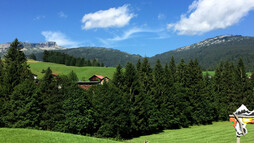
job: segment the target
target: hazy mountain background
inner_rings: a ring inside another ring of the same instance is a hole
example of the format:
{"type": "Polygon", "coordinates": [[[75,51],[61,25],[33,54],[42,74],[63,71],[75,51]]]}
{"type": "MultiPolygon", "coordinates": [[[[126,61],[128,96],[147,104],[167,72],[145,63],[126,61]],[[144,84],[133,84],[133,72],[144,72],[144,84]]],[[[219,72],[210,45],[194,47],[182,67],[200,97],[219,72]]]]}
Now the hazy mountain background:
{"type": "MultiPolygon", "coordinates": [[[[197,43],[160,54],[154,56],[149,58],[151,65],[155,64],[157,59],[159,59],[163,65],[170,61],[170,60],[173,55],[177,64],[182,58],[187,62],[191,59],[198,59],[201,66],[204,70],[214,70],[216,66],[221,61],[230,61],[236,63],[238,62],[239,58],[242,58],[245,64],[247,71],[254,71],[254,37],[245,36],[237,35],[223,35],[201,41],[202,42],[197,43]]],[[[55,42],[47,42],[45,43],[22,43],[24,46],[24,51],[27,56],[32,53],[36,54],[37,60],[42,60],[42,54],[44,50],[56,50],[77,57],[83,57],[90,60],[97,59],[103,63],[108,66],[117,66],[119,63],[123,66],[128,62],[136,63],[138,59],[142,59],[143,57],[139,55],[130,54],[119,50],[112,49],[100,47],[94,47],[66,48],[58,46],[55,42]]],[[[8,47],[7,43],[3,44],[0,44],[0,55],[3,55],[8,47]]]]}

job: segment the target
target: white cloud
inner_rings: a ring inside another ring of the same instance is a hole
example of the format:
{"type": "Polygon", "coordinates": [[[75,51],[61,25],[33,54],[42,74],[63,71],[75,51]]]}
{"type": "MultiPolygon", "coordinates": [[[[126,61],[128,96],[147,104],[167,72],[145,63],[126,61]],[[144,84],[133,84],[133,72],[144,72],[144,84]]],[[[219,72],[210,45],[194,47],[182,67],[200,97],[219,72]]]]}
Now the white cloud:
{"type": "Polygon", "coordinates": [[[117,27],[122,27],[128,24],[130,20],[134,17],[134,14],[130,13],[129,10],[128,5],[123,5],[123,6],[116,8],[111,8],[107,10],[101,10],[94,13],[85,14],[82,19],[82,23],[84,23],[84,25],[82,25],[82,29],[87,30],[87,29],[98,28],[117,27]]]}
{"type": "Polygon", "coordinates": [[[158,19],[161,20],[165,19],[167,17],[163,14],[161,13],[159,14],[158,15],[158,19]]]}
{"type": "Polygon", "coordinates": [[[151,29],[137,28],[135,27],[123,32],[121,35],[118,35],[112,38],[105,39],[97,38],[105,45],[103,46],[109,47],[113,47],[116,42],[127,40],[134,37],[144,37],[144,36],[148,39],[164,39],[170,37],[166,34],[165,33],[165,29],[151,29]],[[156,35],[150,35],[150,37],[147,37],[147,35],[148,34],[144,35],[138,33],[153,33],[156,35]]]}
{"type": "Polygon", "coordinates": [[[136,33],[145,32],[145,30],[144,29],[136,28],[131,28],[133,29],[129,29],[129,30],[124,32],[121,36],[117,36],[111,39],[109,39],[107,40],[114,41],[120,41],[128,39],[133,35],[136,33]]]}
{"type": "Polygon", "coordinates": [[[46,16],[37,16],[32,20],[40,20],[46,18],[46,16]]]}
{"type": "Polygon", "coordinates": [[[47,31],[43,31],[40,33],[44,36],[46,41],[52,41],[56,42],[59,46],[70,47],[77,47],[81,44],[78,42],[70,40],[67,36],[66,38],[66,35],[60,32],[47,31]]]}
{"type": "Polygon", "coordinates": [[[181,20],[176,23],[172,24],[173,23],[169,24],[168,25],[167,29],[173,29],[173,30],[178,32],[179,35],[197,35],[214,30],[219,29],[223,29],[233,25],[237,23],[241,20],[241,18],[247,15],[249,11],[254,9],[254,0],[195,0],[189,7],[189,9],[187,13],[181,16],[181,20]]]}
{"type": "Polygon", "coordinates": [[[64,13],[65,12],[60,11],[59,13],[58,11],[58,16],[61,18],[67,18],[69,16],[64,13]]]}

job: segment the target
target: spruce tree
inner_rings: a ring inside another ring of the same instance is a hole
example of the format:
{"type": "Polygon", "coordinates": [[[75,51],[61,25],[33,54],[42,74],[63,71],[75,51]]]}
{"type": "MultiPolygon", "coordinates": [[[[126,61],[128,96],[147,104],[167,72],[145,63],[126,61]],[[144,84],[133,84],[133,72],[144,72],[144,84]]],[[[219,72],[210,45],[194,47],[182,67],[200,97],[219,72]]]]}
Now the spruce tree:
{"type": "Polygon", "coordinates": [[[62,91],[62,85],[65,83],[59,83],[59,78],[61,77],[55,77],[55,79],[52,75],[52,71],[49,67],[45,72],[45,73],[42,79],[39,84],[40,101],[41,115],[40,126],[43,128],[41,129],[59,131],[63,131],[64,117],[63,102],[65,99],[65,97],[62,91]]]}
{"type": "Polygon", "coordinates": [[[22,46],[18,40],[19,39],[15,39],[11,44],[8,50],[6,55],[4,56],[5,60],[3,78],[3,84],[5,92],[5,94],[11,94],[15,86],[16,86],[27,78],[32,79],[32,75],[30,70],[29,67],[26,62],[27,60],[25,55],[22,50],[21,52],[22,46]]]}
{"type": "Polygon", "coordinates": [[[139,94],[139,86],[138,75],[136,70],[133,64],[129,62],[128,61],[125,67],[125,71],[123,75],[124,79],[123,81],[124,87],[123,89],[125,93],[127,93],[129,96],[129,100],[132,102],[134,102],[134,96],[138,94],[139,94]]]}
{"type": "Polygon", "coordinates": [[[68,75],[69,80],[74,81],[72,82],[77,82],[79,80],[75,72],[72,70],[68,75]]]}
{"type": "MultiPolygon", "coordinates": [[[[238,66],[237,64],[235,75],[235,84],[233,84],[237,87],[235,87],[237,91],[236,90],[237,94],[237,97],[236,97],[238,100],[241,99],[243,104],[247,105],[250,99],[247,99],[247,97],[252,93],[250,93],[251,91],[248,81],[246,72],[244,64],[242,59],[239,59],[238,66]]],[[[233,102],[237,102],[236,100],[233,102]]]]}
{"type": "Polygon", "coordinates": [[[137,129],[141,134],[145,134],[149,133],[156,132],[158,131],[160,126],[159,119],[159,112],[157,108],[156,109],[156,105],[153,101],[153,97],[152,90],[154,84],[153,79],[153,72],[149,62],[148,63],[148,58],[144,58],[143,62],[142,62],[139,75],[140,87],[140,93],[135,98],[134,109],[136,113],[135,115],[136,119],[135,120],[137,129]]]}
{"type": "Polygon", "coordinates": [[[44,50],[42,59],[43,59],[44,62],[49,62],[49,52],[46,50],[44,50]]]}
{"type": "Polygon", "coordinates": [[[141,59],[138,59],[137,63],[136,64],[136,68],[138,72],[138,74],[141,70],[141,59]]]}
{"type": "Polygon", "coordinates": [[[123,76],[122,67],[119,63],[118,66],[117,65],[116,70],[113,76],[113,78],[112,83],[117,87],[121,89],[122,89],[123,83],[123,79],[124,81],[123,76]]]}
{"type": "Polygon", "coordinates": [[[35,91],[36,89],[36,85],[35,85],[33,80],[30,80],[26,79],[26,80],[15,87],[13,92],[10,96],[10,105],[8,109],[8,113],[6,117],[5,116],[4,121],[7,126],[7,127],[24,128],[30,127],[31,128],[39,128],[39,119],[40,109],[38,105],[39,103],[38,96],[35,91]]]}
{"type": "Polygon", "coordinates": [[[0,95],[1,93],[1,86],[3,83],[3,63],[1,59],[1,56],[0,58],[0,95]]]}
{"type": "Polygon", "coordinates": [[[164,97],[168,97],[164,95],[164,84],[165,84],[163,80],[165,75],[164,72],[164,71],[160,62],[160,60],[157,60],[153,73],[154,81],[153,80],[154,84],[152,93],[152,101],[155,105],[156,108],[159,112],[160,121],[159,125],[160,123],[160,128],[162,128],[162,122],[164,122],[162,118],[161,120],[161,116],[164,116],[160,113],[162,113],[161,108],[161,106],[164,101],[164,100],[168,100],[164,97]]]}
{"type": "Polygon", "coordinates": [[[179,119],[180,125],[180,126],[185,127],[187,127],[192,124],[192,118],[191,114],[192,110],[192,106],[190,106],[190,98],[187,91],[188,81],[188,73],[187,66],[184,61],[185,60],[181,59],[181,62],[178,64],[176,74],[176,81],[174,85],[174,96],[176,103],[176,111],[179,119]]]}
{"type": "Polygon", "coordinates": [[[117,88],[113,85],[109,83],[106,83],[102,85],[95,88],[92,92],[92,104],[95,110],[95,116],[97,120],[98,129],[96,133],[98,137],[99,136],[103,137],[124,138],[129,138],[130,136],[130,128],[131,124],[130,120],[129,111],[126,104],[128,104],[129,100],[125,100],[122,91],[117,88]]]}
{"type": "Polygon", "coordinates": [[[168,67],[167,63],[164,68],[164,72],[162,82],[163,80],[163,85],[162,92],[161,96],[162,100],[160,111],[161,117],[160,115],[160,119],[162,123],[162,127],[166,128],[167,129],[174,129],[179,128],[179,117],[177,114],[178,110],[176,106],[176,99],[174,96],[174,82],[172,78],[171,71],[168,67]]]}
{"type": "Polygon", "coordinates": [[[169,67],[171,74],[173,82],[177,81],[176,80],[176,67],[174,58],[172,55],[169,65],[169,67]]]}
{"type": "Polygon", "coordinates": [[[3,120],[2,122],[3,111],[4,113],[3,107],[4,101],[5,99],[3,95],[4,93],[3,92],[3,88],[2,90],[3,86],[2,88],[3,82],[2,80],[3,76],[2,78],[3,68],[3,64],[0,56],[0,127],[3,127],[4,125],[3,120]]]}
{"type": "Polygon", "coordinates": [[[87,95],[87,92],[85,92],[75,84],[73,84],[67,88],[65,94],[64,92],[66,99],[63,103],[63,107],[65,114],[64,127],[63,127],[65,132],[69,132],[69,133],[86,135],[90,134],[91,136],[95,131],[95,123],[94,111],[90,102],[87,95]]]}
{"type": "Polygon", "coordinates": [[[29,58],[35,60],[36,60],[36,57],[33,52],[32,54],[30,54],[29,58]]]}
{"type": "Polygon", "coordinates": [[[210,111],[211,109],[211,105],[207,97],[207,93],[204,82],[201,68],[198,63],[197,59],[195,59],[194,63],[191,59],[188,65],[188,75],[187,79],[188,83],[186,87],[188,91],[190,101],[190,105],[192,108],[192,115],[191,119],[189,119],[192,123],[193,124],[204,124],[211,123],[212,119],[210,111]]]}

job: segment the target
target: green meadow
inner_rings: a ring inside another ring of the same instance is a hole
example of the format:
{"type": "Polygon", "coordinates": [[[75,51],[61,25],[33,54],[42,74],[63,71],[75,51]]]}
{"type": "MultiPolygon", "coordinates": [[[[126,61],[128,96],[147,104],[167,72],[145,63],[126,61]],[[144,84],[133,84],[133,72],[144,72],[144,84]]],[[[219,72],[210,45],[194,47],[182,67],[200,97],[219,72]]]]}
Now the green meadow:
{"type": "MultiPolygon", "coordinates": [[[[211,125],[209,125],[191,126],[190,128],[186,128],[173,130],[164,130],[163,132],[156,134],[138,137],[127,141],[129,143],[144,143],[145,140],[149,142],[150,143],[235,143],[236,141],[236,134],[235,130],[229,121],[225,121],[223,122],[215,122],[211,125]]],[[[241,143],[249,143],[253,142],[254,134],[254,125],[248,124],[247,127],[248,133],[245,137],[241,137],[241,143]]]]}
{"type": "Polygon", "coordinates": [[[30,66],[31,70],[34,74],[38,75],[38,78],[42,78],[43,74],[41,73],[43,69],[48,69],[46,68],[50,67],[53,73],[61,75],[66,75],[72,71],[73,70],[77,75],[80,80],[84,79],[87,80],[93,75],[96,74],[109,77],[111,80],[116,69],[113,67],[87,67],[89,66],[84,67],[66,66],[67,65],[58,64],[43,62],[28,60],[28,65],[30,66]]]}
{"type": "MultiPolygon", "coordinates": [[[[20,129],[0,128],[0,142],[3,143],[35,143],[33,142],[40,143],[122,143],[120,142],[127,143],[144,143],[145,139],[149,143],[236,143],[236,135],[234,129],[229,121],[225,121],[223,122],[215,122],[211,125],[202,125],[198,126],[196,125],[189,128],[185,128],[172,130],[165,130],[160,133],[151,135],[143,136],[129,140],[121,141],[115,141],[108,139],[103,139],[92,137],[55,132],[49,131],[45,131],[29,129],[20,129]]],[[[254,125],[248,123],[247,127],[248,133],[246,136],[241,137],[241,143],[249,143],[253,142],[254,134],[254,125]]]]}
{"type": "Polygon", "coordinates": [[[0,142],[3,143],[118,143],[115,141],[107,139],[103,139],[85,136],[69,134],[67,133],[54,132],[50,131],[44,131],[40,130],[28,129],[0,128],[0,142]]]}
{"type": "MultiPolygon", "coordinates": [[[[38,75],[38,78],[42,78],[43,74],[41,73],[43,69],[47,69],[49,66],[53,72],[53,73],[61,75],[66,75],[72,71],[73,70],[77,75],[79,79],[80,80],[84,79],[87,81],[91,76],[95,74],[109,77],[111,80],[112,78],[116,68],[114,67],[88,67],[90,66],[82,67],[68,66],[60,64],[51,63],[45,62],[36,61],[32,60],[29,59],[27,63],[29,64],[31,69],[34,74],[38,75]]],[[[216,75],[215,74],[215,71],[203,71],[203,75],[205,75],[207,73],[212,76],[216,75]]],[[[248,72],[247,74],[248,76],[252,73],[248,72]]]]}

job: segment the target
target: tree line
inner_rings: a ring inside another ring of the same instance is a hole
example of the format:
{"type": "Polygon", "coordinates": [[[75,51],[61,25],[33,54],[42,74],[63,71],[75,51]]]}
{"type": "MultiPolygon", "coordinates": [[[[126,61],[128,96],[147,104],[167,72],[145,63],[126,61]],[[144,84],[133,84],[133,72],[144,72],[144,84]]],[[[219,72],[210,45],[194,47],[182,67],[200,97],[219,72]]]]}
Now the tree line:
{"type": "Polygon", "coordinates": [[[176,66],[173,56],[170,61],[163,67],[158,60],[154,68],[151,67],[147,58],[138,61],[135,65],[131,63],[126,63],[125,70],[118,64],[112,80],[102,85],[93,86],[87,91],[79,88],[75,82],[75,73],[71,72],[68,76],[63,76],[53,77],[52,72],[50,68],[46,69],[43,77],[38,84],[34,83],[30,69],[26,62],[26,58],[17,40],[15,40],[12,44],[4,58],[4,62],[0,61],[0,127],[31,128],[64,132],[101,137],[117,138],[126,139],[138,136],[160,132],[165,129],[176,129],[197,124],[210,124],[214,121],[224,120],[228,120],[228,115],[235,111],[241,104],[245,104],[249,109],[254,109],[254,94],[253,90],[254,84],[254,78],[248,78],[245,71],[244,63],[240,59],[237,65],[229,62],[221,62],[216,69],[214,76],[210,76],[208,73],[204,76],[197,60],[191,60],[187,63],[183,60],[176,66]]]}
{"type": "MultiPolygon", "coordinates": [[[[80,67],[87,66],[93,66],[104,67],[104,63],[101,63],[96,59],[91,60],[83,58],[77,57],[79,58],[77,58],[73,56],[67,55],[69,54],[54,51],[50,51],[44,50],[42,59],[43,59],[44,62],[50,62],[60,64],[64,64],[68,66],[76,66],[80,67]]],[[[29,56],[34,58],[33,54],[29,56]]]]}

